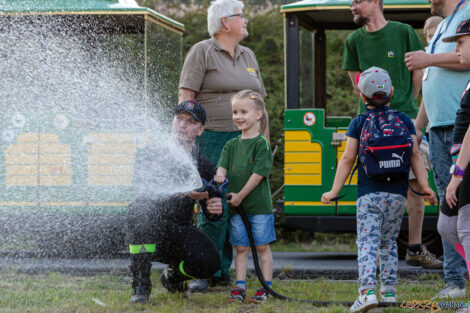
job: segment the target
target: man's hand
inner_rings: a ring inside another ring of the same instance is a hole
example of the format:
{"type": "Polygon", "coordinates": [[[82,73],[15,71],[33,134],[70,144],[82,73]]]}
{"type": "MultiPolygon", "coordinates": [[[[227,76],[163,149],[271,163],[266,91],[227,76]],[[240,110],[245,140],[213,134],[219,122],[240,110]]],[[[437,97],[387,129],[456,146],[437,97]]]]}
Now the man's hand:
{"type": "Polygon", "coordinates": [[[200,192],[193,190],[194,191],[190,191],[188,194],[189,197],[194,200],[200,200],[209,199],[207,191],[201,192],[200,192]]]}
{"type": "Polygon", "coordinates": [[[238,207],[241,203],[243,199],[239,194],[240,193],[229,193],[229,194],[231,197],[231,199],[227,200],[227,203],[234,207],[238,207]]]}
{"type": "Polygon", "coordinates": [[[206,201],[207,207],[207,209],[211,214],[220,215],[223,213],[223,208],[221,200],[221,198],[211,198],[206,201]]]}
{"type": "Polygon", "coordinates": [[[334,192],[331,191],[327,192],[322,195],[321,201],[324,205],[325,204],[331,203],[331,199],[335,198],[336,196],[337,198],[337,194],[333,193],[334,192]]]}
{"type": "Polygon", "coordinates": [[[461,177],[456,175],[452,175],[451,179],[447,187],[445,196],[448,204],[450,208],[452,208],[457,205],[457,201],[456,191],[461,182],[462,178],[461,177]]]}
{"type": "Polygon", "coordinates": [[[415,124],[416,137],[418,146],[421,144],[424,134],[423,129],[421,129],[415,124]]]}
{"type": "Polygon", "coordinates": [[[428,60],[428,56],[429,56],[426,52],[419,50],[421,51],[415,51],[406,53],[405,56],[405,62],[408,69],[410,71],[420,70],[425,68],[429,66],[428,60]]]}
{"type": "Polygon", "coordinates": [[[437,200],[434,192],[429,186],[425,186],[422,193],[424,193],[424,199],[429,202],[429,203],[434,205],[437,204],[437,200]]]}

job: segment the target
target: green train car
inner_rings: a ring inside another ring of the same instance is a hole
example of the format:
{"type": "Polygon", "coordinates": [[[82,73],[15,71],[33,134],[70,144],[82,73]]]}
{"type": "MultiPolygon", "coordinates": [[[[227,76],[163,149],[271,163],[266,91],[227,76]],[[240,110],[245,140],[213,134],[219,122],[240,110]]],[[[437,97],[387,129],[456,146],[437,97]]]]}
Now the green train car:
{"type": "MultiPolygon", "coordinates": [[[[356,232],[355,209],[356,187],[357,177],[352,178],[351,187],[346,197],[332,204],[324,205],[320,200],[323,193],[330,190],[333,182],[337,164],[345,148],[345,132],[351,120],[350,116],[326,116],[326,109],[328,105],[326,91],[326,30],[352,30],[356,28],[350,9],[350,0],[306,0],[281,6],[281,11],[285,18],[285,106],[284,129],[285,140],[284,189],[283,211],[286,227],[321,232],[356,232]]],[[[384,0],[384,14],[386,19],[407,23],[416,28],[422,28],[425,20],[430,16],[430,6],[427,0],[384,0]]],[[[433,251],[441,249],[439,236],[437,232],[437,217],[438,207],[426,204],[423,229],[423,241],[433,251]]],[[[405,215],[399,240],[400,255],[403,255],[408,233],[408,222],[405,215]]],[[[430,184],[434,186],[432,172],[429,176],[430,184]]],[[[347,190],[345,186],[340,194],[347,190]]]]}
{"type": "Polygon", "coordinates": [[[0,37],[2,41],[0,55],[2,79],[0,83],[2,106],[0,156],[0,221],[2,225],[0,250],[29,250],[37,247],[60,254],[75,255],[91,255],[108,251],[114,253],[124,246],[125,214],[131,195],[134,156],[137,148],[146,142],[146,134],[119,121],[129,120],[134,111],[111,112],[121,96],[136,99],[144,109],[165,111],[154,106],[168,107],[176,103],[179,74],[182,66],[182,37],[184,25],[152,10],[138,5],[133,1],[111,0],[65,0],[61,1],[39,0],[5,0],[0,3],[0,37]],[[116,65],[120,67],[118,73],[112,68],[116,65]],[[114,79],[116,87],[109,82],[114,79]],[[96,115],[104,117],[97,120],[96,115]]]}

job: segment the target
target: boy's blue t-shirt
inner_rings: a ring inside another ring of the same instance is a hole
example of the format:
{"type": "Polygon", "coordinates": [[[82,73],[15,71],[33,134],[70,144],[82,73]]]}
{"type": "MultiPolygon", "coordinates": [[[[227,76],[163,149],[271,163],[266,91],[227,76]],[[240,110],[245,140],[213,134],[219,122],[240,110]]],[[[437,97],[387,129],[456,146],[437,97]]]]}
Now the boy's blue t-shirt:
{"type": "MultiPolygon", "coordinates": [[[[358,181],[357,198],[358,198],[369,193],[380,192],[385,192],[407,196],[408,188],[408,177],[404,178],[398,178],[392,182],[381,182],[368,177],[358,159],[358,181]]],[[[361,114],[352,120],[346,133],[346,136],[357,139],[359,144],[361,132],[365,121],[367,117],[365,114],[361,114]]],[[[405,113],[399,112],[397,114],[409,130],[412,135],[416,135],[414,125],[410,118],[405,113]]],[[[385,107],[386,108],[366,109],[366,113],[373,111],[389,110],[391,108],[385,107]]]]}

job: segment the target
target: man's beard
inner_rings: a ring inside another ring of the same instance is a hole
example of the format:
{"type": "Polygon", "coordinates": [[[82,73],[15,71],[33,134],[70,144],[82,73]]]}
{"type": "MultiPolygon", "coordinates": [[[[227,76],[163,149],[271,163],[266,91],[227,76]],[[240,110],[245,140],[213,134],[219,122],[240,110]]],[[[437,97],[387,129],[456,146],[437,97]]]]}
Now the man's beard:
{"type": "Polygon", "coordinates": [[[354,23],[358,25],[362,26],[366,25],[369,21],[370,19],[367,17],[365,17],[360,14],[354,17],[354,23]]]}
{"type": "Polygon", "coordinates": [[[434,16],[439,16],[443,17],[443,11],[442,13],[443,6],[442,1],[434,1],[433,0],[434,4],[431,4],[431,14],[434,16]]]}

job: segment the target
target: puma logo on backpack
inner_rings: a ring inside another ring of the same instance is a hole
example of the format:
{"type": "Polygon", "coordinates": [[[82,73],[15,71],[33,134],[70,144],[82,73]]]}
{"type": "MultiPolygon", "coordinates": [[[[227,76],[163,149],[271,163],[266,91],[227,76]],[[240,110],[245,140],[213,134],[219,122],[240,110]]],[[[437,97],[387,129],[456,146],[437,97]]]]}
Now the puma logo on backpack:
{"type": "Polygon", "coordinates": [[[367,117],[365,121],[360,135],[358,159],[360,163],[369,177],[380,180],[389,181],[397,177],[407,177],[410,169],[413,144],[413,140],[410,131],[398,115],[398,111],[389,109],[378,111],[374,111],[363,113],[367,117]]]}

